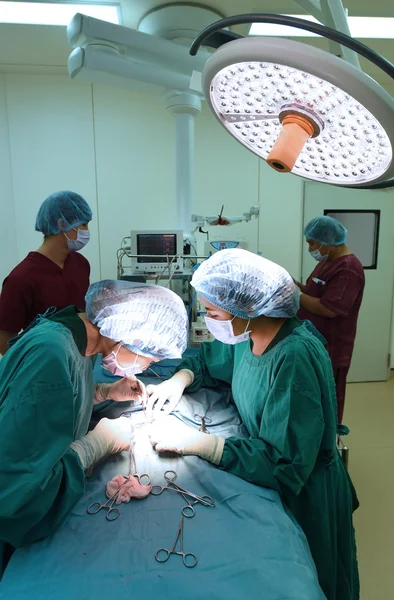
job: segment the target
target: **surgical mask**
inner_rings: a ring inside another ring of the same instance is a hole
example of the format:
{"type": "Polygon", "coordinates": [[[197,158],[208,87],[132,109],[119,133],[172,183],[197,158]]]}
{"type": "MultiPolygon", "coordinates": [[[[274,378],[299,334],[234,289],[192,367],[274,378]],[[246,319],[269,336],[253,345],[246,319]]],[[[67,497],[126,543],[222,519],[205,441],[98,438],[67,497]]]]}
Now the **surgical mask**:
{"type": "MultiPolygon", "coordinates": [[[[316,261],[321,262],[325,261],[328,257],[328,255],[323,255],[320,253],[320,249],[317,249],[313,251],[310,251],[310,254],[316,261]]],[[[320,248],[322,247],[321,245],[320,248]]]]}
{"type": "Polygon", "coordinates": [[[134,376],[143,372],[143,370],[140,365],[137,361],[138,357],[137,355],[134,364],[128,367],[122,367],[117,360],[117,356],[121,347],[119,343],[117,350],[111,352],[108,356],[103,357],[102,362],[103,368],[107,370],[113,375],[122,377],[129,376],[134,376]]]}
{"type": "Polygon", "coordinates": [[[69,239],[65,232],[64,234],[67,240],[68,249],[72,252],[81,250],[89,242],[90,238],[90,230],[84,230],[73,228],[77,233],[77,238],[74,240],[69,239]]]}
{"type": "Polygon", "coordinates": [[[219,341],[223,343],[232,345],[246,341],[250,338],[250,331],[247,331],[250,321],[249,320],[246,326],[244,333],[237,335],[234,334],[233,326],[232,323],[235,318],[234,316],[232,320],[224,320],[224,321],[213,319],[209,317],[205,317],[205,322],[208,329],[213,336],[219,341]]]}

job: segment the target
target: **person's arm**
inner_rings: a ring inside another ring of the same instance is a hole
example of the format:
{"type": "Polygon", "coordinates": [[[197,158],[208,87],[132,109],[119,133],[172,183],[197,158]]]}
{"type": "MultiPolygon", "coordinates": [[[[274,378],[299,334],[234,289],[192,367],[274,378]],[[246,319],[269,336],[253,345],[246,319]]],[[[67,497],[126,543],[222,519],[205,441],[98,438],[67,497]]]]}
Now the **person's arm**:
{"type": "MultiPolygon", "coordinates": [[[[308,479],[315,465],[325,427],[325,423],[321,401],[322,393],[317,376],[306,352],[302,352],[295,354],[289,354],[278,367],[273,383],[269,389],[261,389],[265,397],[258,437],[243,438],[234,436],[226,439],[212,434],[207,435],[180,423],[165,425],[161,422],[153,426],[151,432],[151,441],[158,452],[170,450],[184,455],[193,454],[199,456],[252,483],[274,489],[284,495],[298,495],[308,479]]],[[[256,404],[255,411],[260,410],[256,404]]]]}
{"type": "Polygon", "coordinates": [[[334,276],[327,281],[320,299],[310,297],[301,293],[300,300],[301,305],[310,312],[327,318],[346,317],[359,296],[364,285],[364,280],[360,274],[350,269],[342,269],[334,274],[334,276]]]}
{"type": "Polygon", "coordinates": [[[197,391],[202,387],[208,387],[213,388],[222,386],[224,382],[231,385],[233,372],[234,354],[234,345],[224,344],[216,340],[210,343],[202,343],[198,355],[190,357],[185,357],[177,368],[176,372],[187,370],[192,372],[194,376],[192,383],[186,388],[188,393],[193,393],[197,391]]]}
{"type": "Polygon", "coordinates": [[[308,295],[304,293],[301,293],[300,298],[300,305],[302,306],[311,313],[320,316],[327,318],[332,319],[338,316],[336,312],[332,311],[323,304],[320,298],[316,298],[308,295]]]}
{"type": "Polygon", "coordinates": [[[334,311],[339,317],[345,317],[348,315],[363,289],[364,283],[363,273],[361,274],[349,269],[343,269],[335,274],[335,276],[327,282],[321,300],[322,306],[329,310],[334,311]]]}
{"type": "Polygon", "coordinates": [[[0,354],[4,356],[8,349],[9,349],[8,342],[11,338],[12,339],[18,335],[18,332],[12,332],[0,330],[0,354]]]}
{"type": "Polygon", "coordinates": [[[29,370],[23,368],[25,383],[19,386],[17,379],[9,388],[6,401],[1,407],[1,421],[2,425],[1,444],[2,459],[0,469],[0,538],[17,548],[47,536],[62,522],[82,495],[85,488],[85,474],[77,453],[69,447],[73,440],[74,412],[74,395],[71,381],[66,380],[64,371],[50,359],[45,369],[46,358],[41,356],[43,363],[37,368],[30,367],[31,377],[31,385],[25,385],[29,370]],[[52,369],[52,378],[48,379],[46,369],[52,369]]]}
{"type": "Polygon", "coordinates": [[[324,431],[325,425],[321,401],[322,393],[316,373],[306,353],[295,355],[289,354],[283,361],[276,374],[275,380],[268,392],[260,425],[259,438],[247,438],[229,437],[225,442],[220,467],[254,484],[272,488],[285,495],[298,495],[308,479],[314,467],[324,431]]]}
{"type": "Polygon", "coordinates": [[[32,291],[26,283],[11,275],[5,279],[0,296],[0,352],[3,356],[9,348],[8,341],[16,336],[25,325],[28,318],[29,308],[32,303],[32,291]]]}
{"type": "Polygon", "coordinates": [[[302,294],[303,292],[304,294],[306,287],[307,286],[298,281],[293,278],[293,281],[297,287],[301,290],[302,294]]]}
{"type": "Polygon", "coordinates": [[[197,356],[188,357],[183,360],[171,378],[157,385],[150,385],[146,388],[148,397],[146,408],[147,419],[153,417],[153,412],[157,414],[163,410],[168,413],[174,411],[186,389],[187,393],[195,393],[202,387],[216,388],[232,382],[234,346],[224,344],[217,341],[210,343],[203,343],[197,356]]]}

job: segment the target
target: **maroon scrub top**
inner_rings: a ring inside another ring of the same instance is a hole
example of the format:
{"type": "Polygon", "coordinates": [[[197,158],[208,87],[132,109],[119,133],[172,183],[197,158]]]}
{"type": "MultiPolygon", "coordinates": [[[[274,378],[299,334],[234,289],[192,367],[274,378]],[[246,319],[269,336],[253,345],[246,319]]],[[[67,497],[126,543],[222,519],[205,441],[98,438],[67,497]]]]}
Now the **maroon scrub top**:
{"type": "Polygon", "coordinates": [[[0,330],[11,332],[18,332],[28,326],[38,314],[42,314],[49,308],[53,306],[60,310],[70,305],[74,305],[81,309],[85,309],[85,296],[89,286],[90,266],[86,258],[77,252],[70,253],[66,258],[63,269],[51,260],[38,252],[30,252],[24,260],[19,264],[15,268],[4,281],[0,298],[0,330]]]}
{"type": "Polygon", "coordinates": [[[298,315],[301,320],[310,320],[327,341],[327,349],[334,368],[350,366],[356,334],[358,314],[362,300],[365,283],[364,269],[355,255],[351,254],[330,261],[319,262],[306,283],[305,294],[320,299],[322,305],[336,313],[336,317],[331,319],[313,314],[301,306],[298,315]]]}

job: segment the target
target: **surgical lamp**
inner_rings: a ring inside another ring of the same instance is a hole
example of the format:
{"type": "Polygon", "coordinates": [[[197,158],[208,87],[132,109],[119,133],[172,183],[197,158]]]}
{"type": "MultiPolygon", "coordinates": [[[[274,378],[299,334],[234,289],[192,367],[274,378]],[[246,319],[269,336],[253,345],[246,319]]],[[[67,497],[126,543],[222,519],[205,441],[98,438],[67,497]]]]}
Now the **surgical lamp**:
{"type": "MultiPolygon", "coordinates": [[[[237,39],[224,44],[208,59],[203,69],[201,79],[204,95],[216,117],[232,136],[279,172],[290,172],[308,179],[351,188],[382,189],[394,186],[394,163],[393,158],[394,136],[394,100],[380,85],[358,68],[331,54],[299,42],[274,38],[249,37],[237,39]]],[[[215,32],[234,25],[259,22],[286,25],[313,32],[347,47],[369,60],[394,79],[394,65],[360,42],[333,29],[298,18],[264,13],[238,15],[217,21],[202,31],[191,46],[190,53],[193,57],[202,44],[215,32]]]]}

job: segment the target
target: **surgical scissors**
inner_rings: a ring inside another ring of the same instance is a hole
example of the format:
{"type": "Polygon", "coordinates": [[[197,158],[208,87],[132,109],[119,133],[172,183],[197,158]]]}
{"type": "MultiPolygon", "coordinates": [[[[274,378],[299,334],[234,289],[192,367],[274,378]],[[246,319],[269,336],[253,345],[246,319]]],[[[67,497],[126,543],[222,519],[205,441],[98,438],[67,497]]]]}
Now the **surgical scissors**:
{"type": "Polygon", "coordinates": [[[184,518],[182,515],[179,525],[177,533],[175,540],[171,549],[161,548],[157,550],[155,554],[155,558],[157,561],[162,563],[167,561],[172,554],[182,556],[183,563],[186,567],[191,568],[196,567],[198,560],[194,553],[185,553],[183,550],[183,528],[184,518]],[[179,551],[175,550],[178,542],[178,538],[180,542],[179,551]]]}
{"type": "Polygon", "coordinates": [[[167,489],[181,494],[185,498],[187,496],[195,501],[195,503],[200,503],[204,505],[213,507],[215,506],[213,498],[207,496],[201,497],[188,491],[174,483],[177,476],[176,472],[172,470],[169,470],[164,473],[164,476],[168,484],[167,486],[156,485],[152,486],[151,494],[156,495],[160,495],[163,491],[167,489]]]}
{"type": "Polygon", "coordinates": [[[210,433],[206,427],[206,424],[211,424],[212,422],[211,418],[206,416],[207,415],[202,416],[198,414],[195,414],[194,417],[196,419],[197,423],[201,423],[201,427],[198,430],[202,432],[208,434],[210,433]]]}
{"type": "Polygon", "coordinates": [[[119,516],[120,512],[118,508],[112,508],[116,500],[116,496],[118,495],[120,488],[103,504],[98,503],[100,502],[95,502],[90,505],[87,509],[87,513],[92,515],[98,513],[102,509],[106,509],[106,518],[108,521],[112,521],[116,520],[119,516]],[[114,513],[112,517],[109,514],[114,513]],[[96,506],[98,508],[92,508],[96,506]]]}

